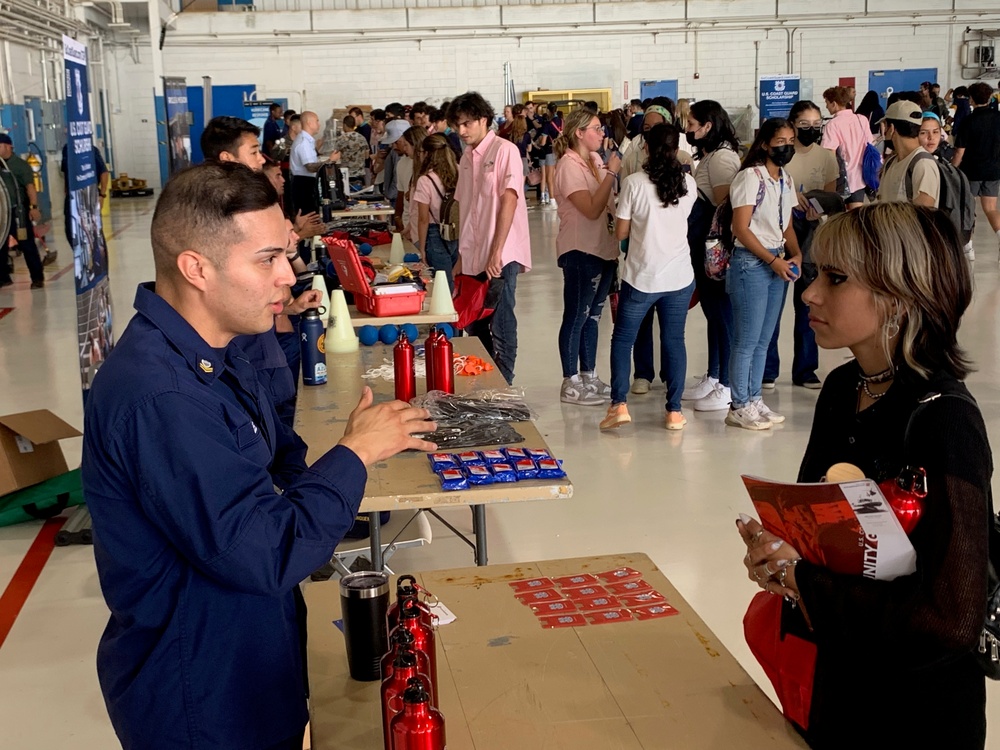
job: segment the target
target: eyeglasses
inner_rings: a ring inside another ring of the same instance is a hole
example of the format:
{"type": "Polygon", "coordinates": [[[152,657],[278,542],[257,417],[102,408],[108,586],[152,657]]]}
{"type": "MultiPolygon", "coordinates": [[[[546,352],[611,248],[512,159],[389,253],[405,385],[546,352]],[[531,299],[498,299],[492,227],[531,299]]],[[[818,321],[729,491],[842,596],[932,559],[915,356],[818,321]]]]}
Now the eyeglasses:
{"type": "Polygon", "coordinates": [[[796,127],[800,129],[818,130],[822,130],[822,125],[808,122],[797,122],[796,127]]]}
{"type": "Polygon", "coordinates": [[[595,125],[597,126],[590,126],[585,128],[581,128],[581,130],[585,130],[602,131],[604,130],[604,126],[600,125],[595,125]]]}

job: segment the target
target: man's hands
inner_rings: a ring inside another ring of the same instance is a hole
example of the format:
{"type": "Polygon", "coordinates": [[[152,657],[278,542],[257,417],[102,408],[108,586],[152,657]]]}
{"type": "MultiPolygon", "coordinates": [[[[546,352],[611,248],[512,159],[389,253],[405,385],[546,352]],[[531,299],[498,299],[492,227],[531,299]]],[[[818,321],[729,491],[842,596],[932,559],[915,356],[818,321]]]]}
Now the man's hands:
{"type": "Polygon", "coordinates": [[[336,163],[340,161],[341,157],[341,151],[333,151],[329,154],[328,161],[331,162],[336,163]]]}
{"type": "Polygon", "coordinates": [[[29,217],[32,222],[39,222],[42,217],[41,211],[36,208],[29,210],[29,217]]]}
{"type": "Polygon", "coordinates": [[[321,236],[325,230],[325,225],[317,212],[313,212],[303,215],[300,209],[297,213],[293,227],[293,231],[301,238],[306,239],[317,236],[321,236]]]}
{"type": "Polygon", "coordinates": [[[285,307],[283,313],[287,315],[299,315],[305,312],[307,309],[318,308],[322,300],[322,290],[311,289],[304,292],[296,298],[293,298],[285,307]]]}
{"type": "Polygon", "coordinates": [[[367,467],[406,450],[430,452],[437,450],[436,444],[412,437],[414,433],[427,433],[436,430],[436,423],[428,420],[429,414],[428,410],[415,408],[401,401],[394,401],[373,405],[373,393],[367,385],[363,390],[359,404],[350,415],[344,435],[339,443],[353,451],[367,467]]]}
{"type": "Polygon", "coordinates": [[[486,273],[489,278],[497,278],[501,276],[503,267],[502,258],[502,252],[498,251],[494,252],[492,250],[486,267],[486,273]]]}

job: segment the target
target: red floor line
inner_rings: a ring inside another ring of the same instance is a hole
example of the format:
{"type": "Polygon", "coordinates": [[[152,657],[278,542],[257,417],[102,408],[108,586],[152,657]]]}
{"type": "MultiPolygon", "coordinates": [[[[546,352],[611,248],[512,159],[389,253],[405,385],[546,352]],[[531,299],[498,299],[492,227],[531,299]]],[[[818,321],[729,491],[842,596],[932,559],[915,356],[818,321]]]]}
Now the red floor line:
{"type": "Polygon", "coordinates": [[[57,517],[46,521],[26,554],[10,582],[0,598],[0,649],[2,647],[54,548],[56,534],[65,522],[67,518],[57,517]]]}

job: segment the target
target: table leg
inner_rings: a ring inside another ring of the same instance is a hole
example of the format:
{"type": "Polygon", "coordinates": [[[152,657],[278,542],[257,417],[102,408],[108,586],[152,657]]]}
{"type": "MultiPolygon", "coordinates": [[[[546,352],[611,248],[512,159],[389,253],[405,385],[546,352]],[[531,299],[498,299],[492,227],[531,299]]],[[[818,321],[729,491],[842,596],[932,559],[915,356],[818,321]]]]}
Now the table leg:
{"type": "Polygon", "coordinates": [[[487,537],[485,505],[472,505],[473,527],[476,543],[475,553],[476,565],[481,566],[487,565],[487,537]]]}
{"type": "Polygon", "coordinates": [[[381,545],[381,541],[380,516],[379,512],[368,513],[370,528],[370,546],[372,569],[380,573],[384,567],[384,563],[381,545]]]}

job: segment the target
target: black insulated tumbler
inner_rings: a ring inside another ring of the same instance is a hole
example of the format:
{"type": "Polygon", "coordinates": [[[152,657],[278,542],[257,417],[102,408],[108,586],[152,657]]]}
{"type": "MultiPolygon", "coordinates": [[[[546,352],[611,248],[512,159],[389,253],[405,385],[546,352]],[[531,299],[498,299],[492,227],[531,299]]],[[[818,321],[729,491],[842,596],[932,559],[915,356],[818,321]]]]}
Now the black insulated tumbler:
{"type": "Polygon", "coordinates": [[[388,637],[386,620],[389,596],[389,580],[387,574],[373,571],[361,571],[344,576],[340,582],[341,604],[347,654],[350,674],[353,679],[360,681],[374,681],[380,679],[380,660],[388,650],[388,637]]]}

